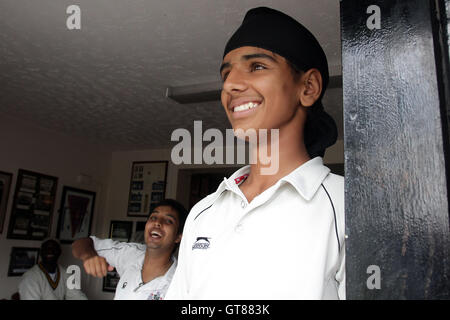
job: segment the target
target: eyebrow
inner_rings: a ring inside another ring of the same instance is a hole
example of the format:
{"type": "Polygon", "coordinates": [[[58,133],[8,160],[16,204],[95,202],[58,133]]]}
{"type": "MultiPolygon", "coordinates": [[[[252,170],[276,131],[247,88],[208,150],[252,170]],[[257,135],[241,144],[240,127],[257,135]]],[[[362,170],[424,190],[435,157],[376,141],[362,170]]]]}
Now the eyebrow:
{"type": "MultiPolygon", "coordinates": [[[[176,217],[171,214],[167,214],[166,216],[170,217],[175,220],[176,220],[176,217]]],[[[150,215],[150,216],[154,213],[155,213],[159,214],[160,212],[156,210],[154,210],[150,215]]]]}
{"type": "MultiPolygon", "coordinates": [[[[272,61],[273,62],[278,63],[278,61],[273,57],[267,54],[263,53],[257,53],[253,54],[243,55],[241,58],[241,60],[245,60],[246,61],[257,58],[267,59],[272,61]]],[[[222,64],[220,68],[220,72],[221,74],[223,69],[231,66],[232,65],[228,62],[226,62],[222,64]]]]}

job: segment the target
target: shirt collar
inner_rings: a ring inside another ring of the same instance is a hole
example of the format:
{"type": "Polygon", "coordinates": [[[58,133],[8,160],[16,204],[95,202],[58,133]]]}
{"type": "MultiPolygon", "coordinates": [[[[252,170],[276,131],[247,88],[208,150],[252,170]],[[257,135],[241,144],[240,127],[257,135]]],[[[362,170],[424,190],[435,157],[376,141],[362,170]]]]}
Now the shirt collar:
{"type": "Polygon", "coordinates": [[[246,165],[235,172],[228,178],[225,178],[219,186],[216,192],[218,196],[219,195],[225,190],[233,190],[238,185],[245,180],[250,172],[250,165],[246,165]]]}
{"type": "Polygon", "coordinates": [[[221,194],[226,190],[232,190],[236,185],[239,180],[243,181],[244,175],[248,174],[250,171],[250,165],[247,165],[243,167],[234,172],[229,178],[224,178],[224,179],[220,184],[217,189],[211,196],[209,203],[214,203],[221,194]],[[238,179],[237,181],[235,180],[238,179]]]}
{"type": "MultiPolygon", "coordinates": [[[[323,165],[323,159],[320,157],[315,157],[300,166],[284,177],[279,180],[278,184],[281,185],[282,182],[286,182],[291,184],[304,199],[308,201],[311,200],[325,178],[329,173],[330,169],[323,165]]],[[[239,169],[228,178],[224,178],[217,190],[213,195],[212,202],[216,200],[224,190],[232,190],[237,184],[236,180],[250,172],[250,164],[239,169]]]]}
{"type": "Polygon", "coordinates": [[[311,200],[314,195],[330,171],[330,169],[323,165],[323,159],[320,157],[316,157],[303,164],[286,176],[279,180],[285,181],[291,184],[297,191],[300,195],[308,201],[311,200]]]}

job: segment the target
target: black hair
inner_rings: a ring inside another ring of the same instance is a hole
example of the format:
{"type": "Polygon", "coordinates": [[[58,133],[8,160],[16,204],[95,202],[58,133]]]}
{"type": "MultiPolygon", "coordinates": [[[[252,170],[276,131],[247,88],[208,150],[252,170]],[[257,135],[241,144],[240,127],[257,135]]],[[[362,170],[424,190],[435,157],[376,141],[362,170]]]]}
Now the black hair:
{"type": "Polygon", "coordinates": [[[179,224],[177,232],[177,234],[181,234],[183,231],[184,226],[188,213],[188,212],[183,205],[179,202],[173,199],[163,199],[163,200],[159,202],[154,206],[152,211],[150,212],[148,217],[151,217],[150,216],[154,210],[158,207],[164,206],[168,206],[175,210],[177,212],[178,216],[179,224]]]}
{"type": "Polygon", "coordinates": [[[289,66],[290,67],[294,77],[295,77],[295,79],[303,73],[303,72],[304,71],[299,68],[294,64],[293,63],[286,59],[286,61],[289,66]]]}

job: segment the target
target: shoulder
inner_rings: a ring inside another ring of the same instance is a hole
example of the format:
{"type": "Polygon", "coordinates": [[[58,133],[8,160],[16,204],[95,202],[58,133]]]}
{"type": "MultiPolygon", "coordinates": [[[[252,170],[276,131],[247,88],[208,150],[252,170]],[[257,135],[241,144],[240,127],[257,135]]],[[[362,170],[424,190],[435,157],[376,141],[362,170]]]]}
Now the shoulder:
{"type": "Polygon", "coordinates": [[[215,191],[214,193],[210,194],[195,204],[191,210],[191,212],[199,212],[203,210],[207,207],[213,204],[214,201],[213,201],[217,196],[215,191]]]}
{"type": "Polygon", "coordinates": [[[142,243],[126,242],[121,242],[120,245],[124,250],[125,252],[129,253],[133,253],[139,255],[145,253],[146,249],[146,245],[142,243]]]}
{"type": "Polygon", "coordinates": [[[237,183],[241,179],[245,178],[249,171],[249,164],[239,169],[232,174],[228,179],[224,178],[224,179],[218,187],[216,191],[210,194],[195,204],[190,211],[186,223],[187,224],[191,222],[201,213],[211,207],[224,191],[227,190],[226,185],[228,180],[232,183],[237,183]]]}
{"type": "Polygon", "coordinates": [[[215,192],[207,196],[195,204],[190,211],[190,212],[187,218],[187,223],[188,221],[190,222],[194,220],[200,213],[212,206],[214,202],[217,197],[217,192],[215,192]]]}
{"type": "Polygon", "coordinates": [[[330,173],[326,176],[326,177],[323,182],[323,185],[330,191],[337,194],[342,194],[343,197],[344,193],[344,177],[336,174],[330,173]]]}
{"type": "Polygon", "coordinates": [[[323,188],[324,188],[333,204],[334,208],[338,211],[339,216],[344,216],[344,201],[345,197],[344,188],[344,177],[333,173],[329,173],[322,183],[323,188]]]}
{"type": "Polygon", "coordinates": [[[110,239],[101,239],[94,236],[90,236],[93,241],[95,250],[99,253],[107,251],[116,253],[133,252],[139,253],[143,251],[145,252],[145,245],[140,243],[126,242],[121,242],[110,239]]]}
{"type": "Polygon", "coordinates": [[[94,248],[98,255],[105,258],[109,264],[115,267],[121,275],[126,267],[130,265],[136,263],[136,261],[140,261],[140,259],[145,253],[146,248],[145,244],[136,243],[132,243],[115,241],[111,239],[103,239],[98,242],[94,242],[95,244],[94,248]]]}
{"type": "Polygon", "coordinates": [[[37,281],[41,276],[42,278],[43,274],[38,265],[36,264],[25,272],[22,276],[20,282],[22,283],[32,281],[37,281]]]}
{"type": "Polygon", "coordinates": [[[26,271],[23,275],[23,277],[27,277],[32,276],[37,274],[41,274],[42,272],[38,265],[39,264],[35,264],[35,265],[26,271]]]}
{"type": "Polygon", "coordinates": [[[344,201],[345,197],[344,188],[344,181],[345,183],[344,177],[331,173],[329,173],[322,183],[322,184],[326,191],[332,203],[337,215],[338,220],[342,230],[343,230],[344,226],[345,218],[344,201]]]}
{"type": "Polygon", "coordinates": [[[120,254],[121,258],[125,258],[128,259],[133,260],[145,254],[146,249],[146,245],[141,243],[125,242],[119,242],[113,249],[116,254],[120,254]]]}

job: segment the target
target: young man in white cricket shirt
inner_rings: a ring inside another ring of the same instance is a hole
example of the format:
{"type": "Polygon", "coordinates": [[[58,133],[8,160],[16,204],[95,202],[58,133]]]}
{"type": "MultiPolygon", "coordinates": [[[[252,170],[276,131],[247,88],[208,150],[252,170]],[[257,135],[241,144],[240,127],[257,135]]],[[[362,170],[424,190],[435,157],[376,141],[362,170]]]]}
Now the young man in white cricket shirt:
{"type": "Polygon", "coordinates": [[[337,138],[337,130],[333,119],[324,111],[321,101],[328,82],[328,67],[326,57],[319,43],[308,30],[292,18],[276,10],[260,7],[248,11],[242,24],[226,45],[220,70],[223,81],[222,104],[234,130],[267,129],[269,136],[278,128],[279,140],[274,142],[269,138],[266,146],[273,161],[278,157],[278,170],[270,175],[261,172],[268,165],[258,157],[256,162],[239,170],[221,183],[216,192],[206,197],[194,206],[187,219],[179,252],[179,264],[165,299],[345,299],[344,192],[344,177],[330,173],[330,169],[323,165],[322,158],[326,148],[334,144],[337,138]]]}
{"type": "Polygon", "coordinates": [[[177,266],[177,261],[174,255],[175,250],[182,237],[182,232],[187,213],[186,209],[177,201],[170,199],[165,199],[155,206],[148,218],[144,232],[145,244],[120,242],[109,239],[101,239],[94,237],[80,239],[74,242],[72,249],[74,257],[81,259],[86,272],[92,276],[103,277],[115,267],[120,276],[120,280],[116,287],[115,300],[163,300],[177,266]]]}

